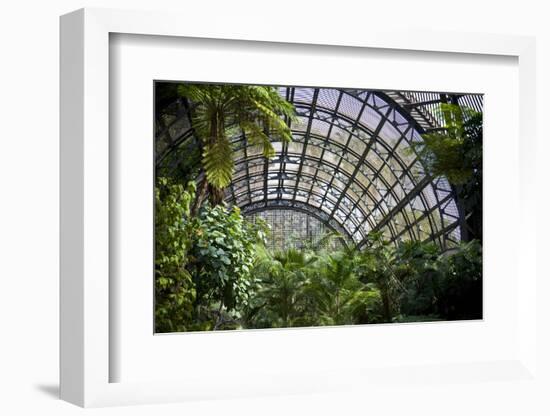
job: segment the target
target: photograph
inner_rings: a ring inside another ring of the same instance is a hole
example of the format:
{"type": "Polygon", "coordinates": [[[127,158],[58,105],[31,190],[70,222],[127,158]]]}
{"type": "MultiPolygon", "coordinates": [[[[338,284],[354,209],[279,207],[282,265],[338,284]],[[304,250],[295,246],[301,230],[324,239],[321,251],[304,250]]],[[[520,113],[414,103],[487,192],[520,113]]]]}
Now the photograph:
{"type": "Polygon", "coordinates": [[[483,243],[483,94],[469,92],[410,91],[309,86],[256,85],[170,80],[154,80],[154,178],[154,333],[163,333],[433,322],[483,319],[482,247],[483,243]]]}
{"type": "Polygon", "coordinates": [[[4,2],[1,16],[3,146],[1,223],[2,329],[0,416],[39,415],[90,416],[261,416],[434,415],[550,416],[550,271],[549,170],[550,138],[546,117],[550,112],[550,17],[542,1],[445,3],[431,0],[378,2],[280,1],[268,4],[248,1],[25,0],[4,2]],[[32,95],[21,84],[40,79],[32,95]]]}

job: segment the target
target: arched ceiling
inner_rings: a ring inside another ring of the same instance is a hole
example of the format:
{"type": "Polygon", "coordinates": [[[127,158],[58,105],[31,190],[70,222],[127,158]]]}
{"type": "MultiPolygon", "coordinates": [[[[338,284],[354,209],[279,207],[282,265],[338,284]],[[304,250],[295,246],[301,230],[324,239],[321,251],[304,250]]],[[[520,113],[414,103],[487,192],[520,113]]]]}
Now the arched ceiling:
{"type": "MultiPolygon", "coordinates": [[[[298,118],[294,123],[287,120],[293,134],[293,141],[287,144],[273,138],[276,156],[268,162],[258,149],[248,145],[246,137],[242,134],[233,138],[236,168],[232,184],[227,190],[226,201],[239,206],[245,214],[275,208],[294,209],[308,213],[323,221],[331,228],[343,233],[347,240],[363,246],[370,231],[379,231],[394,242],[402,239],[433,240],[443,247],[452,246],[460,240],[460,217],[451,187],[445,178],[430,178],[410,143],[422,141],[421,134],[427,130],[440,128],[436,113],[433,109],[437,102],[446,101],[447,95],[431,93],[386,92],[328,88],[280,87],[278,92],[296,107],[298,118]]],[[[189,121],[180,116],[180,132],[171,139],[172,145],[189,137],[189,121]]],[[[453,96],[474,108],[479,104],[480,96],[453,96]]]]}
{"type": "Polygon", "coordinates": [[[461,239],[458,229],[459,216],[450,185],[445,179],[433,180],[428,176],[409,143],[421,140],[422,127],[395,102],[382,92],[319,88],[301,88],[287,87],[279,89],[280,94],[295,105],[299,120],[290,124],[294,140],[290,143],[275,142],[276,157],[267,162],[256,149],[247,145],[246,137],[241,136],[234,138],[236,169],[233,182],[226,197],[228,201],[241,207],[244,213],[275,207],[297,207],[324,214],[326,222],[343,229],[350,240],[359,245],[364,244],[367,234],[372,231],[382,231],[390,240],[407,239],[434,240],[444,246],[461,239]]]}

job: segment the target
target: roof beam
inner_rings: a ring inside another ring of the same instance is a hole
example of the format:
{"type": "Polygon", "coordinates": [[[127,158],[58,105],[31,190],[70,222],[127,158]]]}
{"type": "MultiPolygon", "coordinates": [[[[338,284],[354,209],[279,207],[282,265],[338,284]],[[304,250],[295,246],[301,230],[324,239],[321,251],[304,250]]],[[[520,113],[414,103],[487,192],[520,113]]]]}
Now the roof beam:
{"type": "MultiPolygon", "coordinates": [[[[380,120],[364,151],[355,167],[353,172],[351,176],[351,180],[347,183],[344,192],[340,196],[337,203],[332,212],[331,215],[332,216],[341,202],[343,198],[350,186],[352,181],[354,181],[360,169],[360,167],[365,161],[371,148],[378,139],[378,136],[385,122],[387,116],[393,108],[389,107],[385,115],[386,117],[383,117],[380,120]]],[[[368,101],[365,99],[365,103],[368,101]]]]}
{"type": "MultiPolygon", "coordinates": [[[[303,161],[306,151],[313,121],[313,116],[316,110],[316,105],[319,93],[319,88],[315,88],[314,91],[311,103],[310,112],[306,131],[302,148],[302,153],[299,167],[297,176],[297,180],[296,185],[300,179],[300,177],[303,167],[303,161]]],[[[294,193],[293,200],[297,199],[296,198],[296,189],[294,193]]]]}

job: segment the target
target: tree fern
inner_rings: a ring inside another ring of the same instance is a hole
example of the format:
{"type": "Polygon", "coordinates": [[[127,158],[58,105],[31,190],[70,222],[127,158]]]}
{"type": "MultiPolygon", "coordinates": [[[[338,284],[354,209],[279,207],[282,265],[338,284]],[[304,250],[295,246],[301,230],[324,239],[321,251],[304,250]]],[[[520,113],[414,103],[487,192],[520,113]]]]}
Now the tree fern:
{"type": "MultiPolygon", "coordinates": [[[[183,84],[178,86],[178,94],[191,102],[193,110],[193,128],[202,145],[203,151],[202,165],[206,178],[202,186],[210,185],[215,192],[210,193],[211,202],[215,205],[220,203],[224,188],[230,184],[234,170],[234,158],[230,138],[243,133],[246,137],[248,145],[261,149],[262,155],[268,159],[274,157],[275,151],[271,141],[277,140],[288,142],[293,138],[287,121],[295,119],[295,111],[293,105],[283,99],[274,87],[241,85],[193,84],[183,84]]],[[[198,196],[205,195],[203,191],[199,189],[198,196]]]]}

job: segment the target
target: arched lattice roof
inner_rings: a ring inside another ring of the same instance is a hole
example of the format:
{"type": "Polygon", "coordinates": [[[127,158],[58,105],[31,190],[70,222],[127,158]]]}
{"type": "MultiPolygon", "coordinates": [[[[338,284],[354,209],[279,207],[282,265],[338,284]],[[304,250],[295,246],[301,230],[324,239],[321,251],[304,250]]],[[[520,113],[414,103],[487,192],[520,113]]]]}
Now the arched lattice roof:
{"type": "MultiPolygon", "coordinates": [[[[433,240],[446,249],[460,240],[460,216],[452,188],[445,178],[432,178],[426,172],[410,143],[422,141],[421,133],[442,128],[436,109],[440,102],[451,100],[481,111],[481,96],[449,96],[437,93],[386,92],[329,88],[279,87],[279,93],[295,105],[298,117],[297,121],[289,123],[293,134],[293,141],[287,144],[272,138],[276,153],[274,159],[266,160],[257,148],[249,145],[245,135],[238,135],[232,139],[235,152],[235,174],[226,195],[226,202],[240,206],[245,215],[272,209],[291,209],[307,213],[323,222],[330,228],[342,233],[347,241],[363,246],[370,231],[378,231],[394,242],[402,239],[433,240]]],[[[181,126],[166,148],[177,147],[178,143],[192,136],[188,119],[181,117],[176,120],[181,126]]],[[[165,131],[170,132],[170,125],[165,131]]]]}

